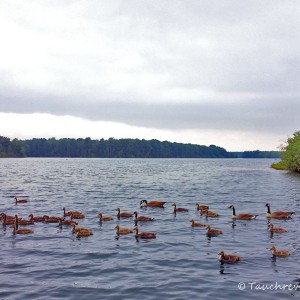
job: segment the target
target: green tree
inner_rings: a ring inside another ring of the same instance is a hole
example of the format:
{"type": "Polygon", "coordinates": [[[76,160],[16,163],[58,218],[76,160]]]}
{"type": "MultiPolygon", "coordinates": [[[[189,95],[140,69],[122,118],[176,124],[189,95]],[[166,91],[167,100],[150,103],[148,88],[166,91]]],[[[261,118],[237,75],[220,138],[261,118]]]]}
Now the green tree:
{"type": "Polygon", "coordinates": [[[289,138],[288,137],[287,144],[283,149],[284,151],[282,155],[282,162],[287,169],[292,171],[299,172],[300,172],[300,131],[298,131],[293,134],[293,137],[289,138]]]}
{"type": "Polygon", "coordinates": [[[0,136],[0,157],[7,157],[8,155],[8,151],[10,144],[10,139],[6,137],[2,136],[0,136]]]}
{"type": "Polygon", "coordinates": [[[17,139],[13,139],[10,144],[8,151],[9,155],[13,157],[25,157],[26,155],[26,148],[24,142],[17,139]]]}

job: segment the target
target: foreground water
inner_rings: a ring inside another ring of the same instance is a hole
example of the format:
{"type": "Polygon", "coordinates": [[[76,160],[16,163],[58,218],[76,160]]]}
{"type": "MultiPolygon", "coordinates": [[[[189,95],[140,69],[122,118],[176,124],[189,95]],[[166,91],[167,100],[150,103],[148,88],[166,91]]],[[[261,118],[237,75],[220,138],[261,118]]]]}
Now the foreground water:
{"type": "Polygon", "coordinates": [[[270,169],[270,164],[275,161],[266,159],[55,159],[32,159],[0,159],[0,188],[1,212],[25,218],[31,213],[35,215],[62,215],[62,208],[82,211],[87,217],[79,221],[80,226],[92,229],[95,235],[85,238],[77,239],[66,226],[61,229],[55,224],[36,223],[30,227],[35,234],[12,236],[12,227],[0,225],[0,281],[0,299],[202,299],[250,299],[258,296],[264,299],[283,299],[298,298],[300,294],[295,287],[300,281],[300,248],[299,244],[300,176],[270,169]],[[156,240],[136,240],[133,235],[116,237],[114,226],[119,223],[123,227],[133,227],[133,219],[99,223],[97,214],[101,211],[105,215],[115,216],[117,206],[128,213],[136,210],[141,214],[154,217],[154,222],[140,225],[140,230],[157,232],[156,240]],[[286,228],[288,233],[270,235],[267,229],[265,202],[271,203],[271,210],[295,210],[294,218],[286,221],[273,221],[277,225],[286,228]],[[191,228],[190,223],[191,218],[223,231],[223,235],[208,239],[203,228],[191,228]],[[231,221],[231,210],[226,207],[234,203],[238,213],[244,212],[258,214],[257,219],[252,221],[231,221]],[[242,259],[239,263],[230,265],[219,265],[218,256],[219,250],[240,255],[242,259]],[[221,214],[219,218],[207,219],[194,210],[197,202],[210,205],[210,209],[221,214]],[[139,208],[140,199],[168,201],[164,209],[139,208]],[[272,245],[291,252],[291,257],[274,259],[269,249],[272,245]],[[190,209],[188,213],[172,213],[172,202],[190,209]],[[30,203],[14,205],[13,196],[30,199],[30,203]]]}

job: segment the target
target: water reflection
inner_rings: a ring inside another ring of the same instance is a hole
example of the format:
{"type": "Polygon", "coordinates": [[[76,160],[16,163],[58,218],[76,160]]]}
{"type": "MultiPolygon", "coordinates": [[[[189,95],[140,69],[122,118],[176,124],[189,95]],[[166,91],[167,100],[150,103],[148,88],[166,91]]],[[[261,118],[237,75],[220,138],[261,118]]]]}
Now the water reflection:
{"type": "Polygon", "coordinates": [[[276,264],[276,256],[274,255],[272,255],[270,259],[271,263],[271,267],[274,272],[274,273],[278,273],[277,265],[276,264]]]}
{"type": "Polygon", "coordinates": [[[209,242],[213,239],[212,238],[216,239],[214,238],[218,238],[221,236],[219,235],[212,235],[206,234],[206,237],[209,242]]]}
{"type": "Polygon", "coordinates": [[[220,262],[220,268],[219,273],[222,275],[231,275],[235,274],[238,275],[238,273],[230,272],[225,272],[225,264],[220,262]]]}

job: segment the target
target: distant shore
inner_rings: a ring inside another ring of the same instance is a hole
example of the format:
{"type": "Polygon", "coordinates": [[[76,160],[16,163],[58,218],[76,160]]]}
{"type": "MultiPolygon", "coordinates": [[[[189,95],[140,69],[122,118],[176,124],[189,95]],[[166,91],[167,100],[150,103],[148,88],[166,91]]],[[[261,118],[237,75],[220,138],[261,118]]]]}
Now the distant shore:
{"type": "Polygon", "coordinates": [[[203,145],[177,143],[165,141],[137,139],[118,139],[110,138],[107,140],[102,139],[98,140],[93,140],[89,137],[84,139],[80,138],[76,139],[66,138],[58,139],[52,138],[48,139],[42,138],[35,138],[28,140],[10,139],[6,137],[0,136],[0,157],[49,157],[108,158],[281,158],[281,151],[263,151],[257,150],[253,151],[229,152],[224,148],[214,145],[207,146],[203,145]]]}

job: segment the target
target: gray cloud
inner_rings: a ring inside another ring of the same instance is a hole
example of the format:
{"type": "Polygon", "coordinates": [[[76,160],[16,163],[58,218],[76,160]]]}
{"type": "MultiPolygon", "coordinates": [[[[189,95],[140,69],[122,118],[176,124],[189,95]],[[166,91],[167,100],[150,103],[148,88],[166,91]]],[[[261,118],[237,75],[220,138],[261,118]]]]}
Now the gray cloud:
{"type": "Polygon", "coordinates": [[[111,121],[124,123],[130,125],[148,127],[160,129],[182,130],[183,129],[205,129],[266,132],[276,132],[282,134],[296,130],[299,124],[298,120],[298,116],[300,109],[300,101],[296,98],[278,96],[273,98],[263,99],[252,99],[231,104],[221,100],[205,103],[186,103],[182,102],[174,103],[149,103],[126,101],[108,101],[102,100],[93,102],[85,98],[70,98],[61,96],[38,93],[29,93],[25,91],[19,91],[19,94],[13,94],[10,91],[6,96],[2,95],[1,99],[0,108],[1,112],[31,113],[42,112],[60,116],[65,115],[71,115],[95,121],[111,121]]]}
{"type": "MultiPolygon", "coordinates": [[[[299,1],[152,1],[131,0],[127,1],[61,1],[55,4],[50,1],[45,1],[46,8],[31,0],[27,15],[12,4],[2,4],[3,14],[11,14],[6,30],[13,29],[27,34],[32,44],[13,51],[21,56],[20,65],[5,64],[5,57],[0,65],[0,111],[22,113],[44,112],[56,115],[72,115],[91,120],[115,121],[132,125],[164,129],[206,129],[273,132],[284,133],[297,129],[297,114],[300,110],[300,86],[298,81],[300,76],[299,1]],[[41,54],[37,59],[29,54],[37,47],[41,54]],[[59,15],[60,10],[67,15],[59,15]],[[34,10],[30,16],[29,9],[34,10]]],[[[3,50],[9,53],[12,42],[3,40],[3,50]]]]}

